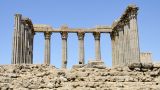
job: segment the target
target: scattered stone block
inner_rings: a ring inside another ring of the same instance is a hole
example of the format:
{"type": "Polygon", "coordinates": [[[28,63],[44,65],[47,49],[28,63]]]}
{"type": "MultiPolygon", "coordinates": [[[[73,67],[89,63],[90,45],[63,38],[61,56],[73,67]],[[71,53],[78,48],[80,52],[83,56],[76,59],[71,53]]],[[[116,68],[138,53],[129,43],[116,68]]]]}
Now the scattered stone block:
{"type": "Polygon", "coordinates": [[[96,60],[94,61],[89,61],[87,65],[87,68],[92,68],[105,69],[106,67],[103,61],[96,60]]]}

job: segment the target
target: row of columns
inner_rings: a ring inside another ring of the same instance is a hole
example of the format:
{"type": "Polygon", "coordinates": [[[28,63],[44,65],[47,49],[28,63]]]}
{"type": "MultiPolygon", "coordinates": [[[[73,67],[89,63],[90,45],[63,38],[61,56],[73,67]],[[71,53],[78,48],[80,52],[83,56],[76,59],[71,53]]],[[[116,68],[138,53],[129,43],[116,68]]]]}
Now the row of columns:
{"type": "Polygon", "coordinates": [[[33,42],[34,34],[31,27],[29,26],[27,22],[24,22],[26,21],[22,19],[22,15],[20,14],[16,14],[15,17],[15,22],[13,39],[13,43],[12,47],[13,45],[12,56],[12,62],[10,63],[15,64],[32,64],[33,62],[33,42]]]}
{"type": "Polygon", "coordinates": [[[129,65],[133,63],[140,63],[140,57],[139,40],[138,33],[137,18],[137,14],[136,10],[134,10],[130,12],[126,18],[119,22],[119,24],[115,27],[113,32],[111,33],[112,47],[112,61],[113,67],[120,66],[124,66],[129,65]]]}
{"type": "MultiPolygon", "coordinates": [[[[132,6],[129,6],[116,25],[117,26],[112,27],[113,31],[110,33],[112,42],[112,59],[113,67],[118,66],[125,66],[134,63],[140,63],[140,56],[139,39],[138,35],[137,16],[137,12],[138,8],[134,6],[130,5],[132,6]]],[[[12,59],[12,64],[24,64],[22,63],[28,64],[32,64],[33,62],[33,43],[34,33],[33,26],[30,20],[22,18],[22,15],[20,14],[16,14],[15,17],[15,26],[14,30],[12,59]]],[[[68,32],[64,32],[67,27],[62,27],[63,31],[61,32],[62,44],[62,68],[66,68],[67,66],[67,44],[68,32]]],[[[50,49],[51,49],[50,45],[51,43],[50,39],[52,32],[50,32],[46,31],[45,33],[44,31],[45,41],[44,64],[50,64],[50,57],[51,53],[50,49]]],[[[84,45],[84,39],[85,33],[83,32],[77,32],[79,49],[79,64],[83,64],[85,63],[84,56],[85,58],[84,45]]],[[[93,34],[95,41],[95,60],[99,61],[101,60],[100,41],[100,35],[101,33],[97,31],[98,32],[93,32],[93,34]]]]}
{"type": "MultiPolygon", "coordinates": [[[[67,43],[68,33],[66,32],[61,32],[62,44],[62,68],[66,68],[67,66],[67,43]]],[[[83,64],[85,63],[84,58],[85,57],[84,50],[84,39],[85,33],[83,32],[78,32],[77,34],[78,38],[79,48],[79,64],[83,64]]],[[[45,50],[44,63],[49,65],[50,63],[50,54],[51,56],[50,49],[50,42],[51,32],[46,32],[44,33],[45,39],[45,48],[44,52],[45,50]]],[[[101,56],[100,45],[100,32],[95,32],[93,33],[95,40],[95,60],[101,60],[101,56]]]]}

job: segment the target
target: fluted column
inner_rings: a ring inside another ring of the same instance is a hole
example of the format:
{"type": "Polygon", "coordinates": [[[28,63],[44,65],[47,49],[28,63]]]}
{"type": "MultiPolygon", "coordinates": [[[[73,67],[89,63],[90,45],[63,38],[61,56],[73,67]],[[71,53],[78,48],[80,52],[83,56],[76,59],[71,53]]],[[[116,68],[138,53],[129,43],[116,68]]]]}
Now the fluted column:
{"type": "Polygon", "coordinates": [[[118,65],[118,32],[116,30],[115,35],[115,63],[114,67],[118,65]]]}
{"type": "Polygon", "coordinates": [[[97,60],[101,60],[101,56],[100,45],[100,32],[95,32],[93,33],[95,40],[95,59],[97,60]]]}
{"type": "Polygon", "coordinates": [[[124,61],[125,66],[126,65],[127,57],[127,36],[126,38],[127,34],[127,30],[126,32],[127,28],[127,26],[125,22],[124,27],[124,44],[123,42],[124,48],[123,47],[124,52],[123,50],[124,54],[124,59],[123,57],[124,61]]]}
{"type": "Polygon", "coordinates": [[[21,21],[22,15],[20,14],[16,14],[15,17],[15,24],[14,28],[15,26],[14,31],[13,45],[13,47],[12,51],[13,49],[12,54],[13,52],[12,57],[12,64],[19,64],[20,63],[19,59],[20,61],[20,56],[19,58],[20,53],[19,49],[20,45],[20,33],[21,25],[21,21]]]}
{"type": "Polygon", "coordinates": [[[85,63],[84,58],[84,37],[85,33],[83,32],[78,32],[78,34],[77,32],[78,38],[79,42],[78,40],[79,44],[79,64],[84,64],[85,63]]]}
{"type": "Polygon", "coordinates": [[[24,61],[24,53],[23,55],[24,47],[23,48],[24,40],[24,31],[25,27],[24,29],[24,24],[21,24],[20,39],[20,48],[19,46],[20,50],[20,56],[19,54],[20,58],[20,64],[24,63],[22,64],[26,63],[24,61]]]}
{"type": "Polygon", "coordinates": [[[32,52],[31,56],[31,60],[30,64],[33,64],[33,48],[34,44],[33,46],[34,41],[34,37],[35,33],[33,32],[32,31],[32,35],[31,39],[32,37],[31,44],[32,45],[31,48],[32,52]]]}
{"type": "MultiPolygon", "coordinates": [[[[28,55],[28,60],[27,64],[32,64],[32,60],[33,60],[32,56],[33,52],[33,47],[32,49],[33,45],[33,42],[32,44],[33,38],[33,32],[31,28],[30,27],[29,34],[29,55],[28,53],[29,57],[28,55]]],[[[49,45],[49,47],[50,47],[50,46],[49,45]]]]}
{"type": "Polygon", "coordinates": [[[115,66],[116,58],[115,45],[115,32],[113,32],[110,34],[112,45],[112,66],[114,67],[115,66]]]}
{"type": "Polygon", "coordinates": [[[62,44],[62,68],[66,68],[67,66],[67,43],[68,33],[66,32],[61,32],[62,44]]]}
{"type": "Polygon", "coordinates": [[[129,50],[130,52],[130,36],[128,32],[129,32],[129,26],[128,25],[129,23],[127,18],[124,23],[124,64],[127,65],[130,63],[130,58],[129,60],[130,54],[129,50]]]}
{"type": "Polygon", "coordinates": [[[14,28],[13,38],[12,45],[12,62],[10,63],[15,64],[16,63],[15,60],[16,62],[15,58],[16,54],[15,55],[16,51],[16,34],[17,36],[16,32],[17,34],[15,27],[14,28]]]}
{"type": "Polygon", "coordinates": [[[25,37],[24,44],[24,55],[25,63],[29,62],[28,61],[28,57],[27,59],[28,53],[27,54],[28,50],[28,46],[27,48],[28,44],[28,35],[29,27],[27,23],[25,26],[25,30],[24,39],[25,37]]]}
{"type": "Polygon", "coordinates": [[[46,32],[44,33],[45,39],[45,53],[44,60],[45,58],[44,63],[45,64],[49,65],[50,63],[50,42],[51,32],[46,32]]]}
{"type": "Polygon", "coordinates": [[[123,57],[122,59],[123,56],[122,47],[122,40],[123,42],[122,38],[123,32],[120,28],[119,35],[119,66],[122,66],[123,62],[122,61],[123,57]]]}
{"type": "Polygon", "coordinates": [[[115,66],[119,66],[120,62],[120,35],[118,30],[117,34],[118,32],[117,41],[117,65],[115,66]]]}
{"type": "Polygon", "coordinates": [[[130,41],[131,45],[130,43],[131,47],[131,63],[139,63],[140,61],[140,55],[139,40],[138,32],[137,19],[137,12],[138,8],[135,8],[131,10],[129,15],[130,23],[130,41]]]}

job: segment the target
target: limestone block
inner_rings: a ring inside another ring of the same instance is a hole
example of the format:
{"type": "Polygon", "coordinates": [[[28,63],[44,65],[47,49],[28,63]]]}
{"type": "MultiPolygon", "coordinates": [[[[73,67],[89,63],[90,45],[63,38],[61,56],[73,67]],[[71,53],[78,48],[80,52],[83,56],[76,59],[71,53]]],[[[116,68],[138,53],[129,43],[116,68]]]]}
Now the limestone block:
{"type": "Polygon", "coordinates": [[[87,65],[88,68],[94,68],[105,69],[106,67],[103,61],[101,60],[95,60],[93,61],[89,61],[87,65]]]}
{"type": "Polygon", "coordinates": [[[141,68],[142,67],[141,63],[133,63],[127,66],[131,69],[137,68],[141,68]]]}
{"type": "Polygon", "coordinates": [[[160,68],[160,63],[154,63],[153,66],[155,68],[160,68]]]}

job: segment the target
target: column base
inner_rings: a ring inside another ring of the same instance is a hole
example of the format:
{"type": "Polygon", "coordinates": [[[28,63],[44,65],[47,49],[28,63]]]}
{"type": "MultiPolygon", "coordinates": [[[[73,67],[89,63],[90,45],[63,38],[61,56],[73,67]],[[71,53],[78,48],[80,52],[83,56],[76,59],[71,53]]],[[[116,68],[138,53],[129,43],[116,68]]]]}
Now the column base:
{"type": "Polygon", "coordinates": [[[105,69],[106,67],[103,61],[101,60],[89,60],[87,66],[88,68],[92,68],[105,69]]]}

